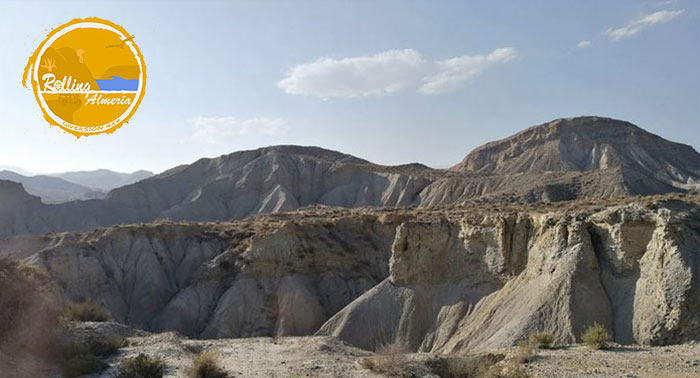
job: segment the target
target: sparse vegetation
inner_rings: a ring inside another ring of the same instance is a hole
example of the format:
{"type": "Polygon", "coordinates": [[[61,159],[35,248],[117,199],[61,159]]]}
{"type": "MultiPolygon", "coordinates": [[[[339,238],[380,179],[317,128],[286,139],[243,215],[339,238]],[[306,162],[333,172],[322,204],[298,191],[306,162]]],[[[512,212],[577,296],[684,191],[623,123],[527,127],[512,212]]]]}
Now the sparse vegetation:
{"type": "Polygon", "coordinates": [[[406,354],[409,352],[404,346],[398,343],[392,343],[380,346],[377,350],[377,355],[371,357],[367,357],[360,360],[360,365],[364,368],[375,372],[384,374],[390,377],[408,378],[414,376],[411,366],[407,362],[406,354]]]}
{"type": "Polygon", "coordinates": [[[607,344],[610,340],[610,336],[604,326],[596,322],[585,330],[581,337],[584,343],[590,347],[597,350],[603,349],[607,349],[607,344]]]}
{"type": "Polygon", "coordinates": [[[64,377],[76,377],[88,374],[97,373],[104,370],[109,366],[104,359],[114,354],[117,350],[125,345],[125,340],[120,338],[111,338],[106,340],[94,339],[88,341],[67,346],[63,348],[62,359],[61,363],[64,377]]]}
{"type": "Polygon", "coordinates": [[[504,355],[486,354],[484,355],[475,355],[453,356],[442,357],[430,362],[431,370],[443,378],[485,378],[495,364],[504,359],[504,355]]]}
{"type": "Polygon", "coordinates": [[[535,332],[530,335],[528,340],[530,345],[536,348],[543,348],[547,349],[551,347],[554,341],[554,335],[549,332],[535,332]]]}
{"type": "Polygon", "coordinates": [[[47,281],[47,277],[39,271],[26,265],[5,257],[0,257],[0,352],[10,355],[30,355],[45,359],[54,357],[57,334],[58,321],[56,312],[46,297],[44,290],[44,285],[47,281]]]}
{"type": "Polygon", "coordinates": [[[528,342],[520,341],[522,342],[517,343],[517,347],[516,352],[512,355],[512,360],[519,364],[524,364],[529,362],[533,359],[536,354],[536,347],[528,342]]]}
{"type": "Polygon", "coordinates": [[[531,376],[523,366],[513,362],[509,362],[503,366],[492,366],[482,378],[528,378],[531,376]]]}
{"type": "Polygon", "coordinates": [[[63,367],[62,368],[63,377],[70,378],[75,377],[79,377],[84,375],[97,373],[106,369],[109,365],[101,357],[90,354],[78,354],[67,359],[62,363],[63,367]]]}
{"type": "Polygon", "coordinates": [[[161,378],[164,372],[165,366],[164,362],[158,358],[153,358],[140,353],[137,357],[126,360],[121,365],[115,378],[161,378]]]}
{"type": "Polygon", "coordinates": [[[89,321],[100,322],[104,322],[110,320],[109,314],[100,306],[91,302],[86,301],[70,303],[66,308],[62,315],[63,318],[70,321],[78,321],[85,322],[89,321]]]}
{"type": "Polygon", "coordinates": [[[518,358],[513,358],[506,360],[504,354],[490,354],[475,355],[453,356],[442,357],[432,361],[429,364],[432,371],[436,374],[443,378],[528,378],[529,375],[518,358]]]}
{"type": "Polygon", "coordinates": [[[214,352],[208,351],[204,351],[197,355],[192,362],[192,364],[185,369],[185,375],[189,378],[227,378],[231,376],[223,369],[219,365],[219,358],[214,352]]]}

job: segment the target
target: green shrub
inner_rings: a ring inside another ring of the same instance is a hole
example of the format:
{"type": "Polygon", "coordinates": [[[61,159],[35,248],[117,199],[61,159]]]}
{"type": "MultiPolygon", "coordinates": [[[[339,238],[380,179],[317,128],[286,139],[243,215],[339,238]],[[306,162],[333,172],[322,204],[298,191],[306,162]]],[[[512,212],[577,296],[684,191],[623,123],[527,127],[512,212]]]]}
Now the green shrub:
{"type": "Polygon", "coordinates": [[[610,340],[610,336],[604,327],[604,326],[596,322],[585,330],[581,337],[584,343],[594,349],[598,350],[607,348],[607,344],[610,340]]]}
{"type": "Polygon", "coordinates": [[[224,369],[219,366],[219,361],[218,357],[214,352],[206,351],[197,355],[190,366],[185,369],[185,375],[189,378],[228,378],[229,374],[224,369]]]}
{"type": "Polygon", "coordinates": [[[549,332],[534,332],[529,335],[529,342],[531,346],[538,348],[549,348],[552,346],[554,339],[554,335],[549,332]]]}
{"type": "Polygon", "coordinates": [[[91,354],[96,356],[105,357],[113,355],[120,348],[126,346],[126,340],[121,338],[108,338],[106,339],[92,339],[82,342],[63,346],[63,354],[64,358],[70,358],[73,356],[83,354],[91,354]]]}
{"type": "Polygon", "coordinates": [[[109,365],[101,357],[90,354],[77,354],[63,361],[63,376],[67,378],[76,377],[100,372],[106,369],[109,365]]]}
{"type": "Polygon", "coordinates": [[[109,314],[99,306],[91,302],[84,301],[69,304],[63,313],[63,318],[70,321],[75,321],[88,322],[86,321],[102,322],[110,320],[109,314]]]}
{"type": "Polygon", "coordinates": [[[80,343],[64,346],[62,352],[62,359],[61,363],[64,377],[76,377],[88,374],[97,373],[104,370],[109,366],[105,361],[106,358],[116,353],[119,348],[125,346],[125,340],[120,338],[109,338],[111,339],[101,340],[95,339],[80,343]]]}
{"type": "Polygon", "coordinates": [[[113,355],[120,348],[127,346],[127,343],[125,339],[117,337],[113,338],[108,338],[104,340],[91,340],[88,344],[89,351],[93,354],[99,356],[107,357],[113,355]]]}
{"type": "Polygon", "coordinates": [[[163,376],[165,365],[161,359],[149,357],[143,354],[139,354],[137,357],[127,360],[122,363],[116,376],[116,378],[160,378],[163,376]]]}

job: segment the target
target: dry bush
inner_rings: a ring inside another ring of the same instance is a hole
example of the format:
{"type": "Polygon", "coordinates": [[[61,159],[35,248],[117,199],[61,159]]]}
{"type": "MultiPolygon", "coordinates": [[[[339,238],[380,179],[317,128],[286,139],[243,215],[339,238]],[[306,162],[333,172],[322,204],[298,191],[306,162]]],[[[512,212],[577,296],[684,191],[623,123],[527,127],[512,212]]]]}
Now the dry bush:
{"type": "Polygon", "coordinates": [[[495,365],[490,368],[481,378],[529,378],[530,375],[525,368],[521,365],[514,361],[509,362],[501,366],[495,365]]]}
{"type": "Polygon", "coordinates": [[[86,322],[90,321],[97,322],[104,322],[110,320],[109,314],[100,306],[91,302],[86,301],[70,303],[62,314],[63,318],[70,321],[75,321],[86,322]]]}
{"type": "Polygon", "coordinates": [[[607,344],[611,338],[609,334],[606,330],[604,326],[596,322],[585,330],[581,337],[584,343],[590,347],[597,350],[607,348],[607,344]]]}
{"type": "Polygon", "coordinates": [[[42,358],[51,358],[54,354],[58,335],[57,331],[58,321],[56,312],[48,299],[45,287],[48,281],[47,277],[37,270],[5,257],[0,257],[0,352],[18,356],[29,355],[42,358]]]}
{"type": "Polygon", "coordinates": [[[539,348],[550,348],[554,341],[554,335],[549,332],[534,332],[529,335],[529,344],[534,347],[539,348]]]}
{"type": "Polygon", "coordinates": [[[390,377],[412,377],[411,369],[407,361],[406,355],[408,352],[407,348],[398,343],[384,344],[377,349],[377,354],[374,356],[362,358],[359,363],[364,368],[376,372],[384,374],[390,377]]]}
{"type": "Polygon", "coordinates": [[[429,364],[432,371],[436,374],[443,378],[527,378],[530,376],[526,369],[522,366],[522,362],[517,358],[506,360],[504,355],[500,354],[484,354],[480,355],[452,356],[442,357],[432,361],[429,364]]]}
{"type": "Polygon", "coordinates": [[[164,372],[165,366],[164,362],[161,359],[149,357],[143,354],[139,354],[137,357],[126,360],[120,366],[118,372],[115,376],[115,378],[162,378],[164,372]]]}
{"type": "Polygon", "coordinates": [[[219,366],[219,357],[213,352],[209,351],[205,351],[198,354],[193,361],[192,364],[185,369],[185,375],[189,378],[228,378],[229,374],[224,369],[219,366]]]}
{"type": "Polygon", "coordinates": [[[503,360],[505,355],[486,354],[484,355],[445,356],[429,362],[429,366],[434,373],[444,378],[483,378],[488,377],[495,364],[503,360]]]}
{"type": "Polygon", "coordinates": [[[532,346],[530,343],[521,341],[517,343],[517,348],[511,359],[518,364],[524,364],[530,362],[535,357],[536,353],[536,347],[532,346]]]}

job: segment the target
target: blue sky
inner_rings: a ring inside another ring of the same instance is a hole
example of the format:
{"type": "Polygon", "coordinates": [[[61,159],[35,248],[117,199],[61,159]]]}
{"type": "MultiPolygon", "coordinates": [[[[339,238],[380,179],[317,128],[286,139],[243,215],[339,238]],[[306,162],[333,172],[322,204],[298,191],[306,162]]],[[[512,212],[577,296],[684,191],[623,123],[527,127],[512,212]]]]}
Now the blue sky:
{"type": "Polygon", "coordinates": [[[700,3],[688,0],[666,1],[489,1],[393,1],[105,2],[0,2],[0,44],[3,48],[0,63],[0,165],[15,165],[37,172],[107,168],[122,171],[145,169],[159,171],[204,157],[275,144],[315,145],[338,150],[384,164],[419,162],[438,167],[452,166],[477,145],[507,136],[529,126],[557,118],[580,115],[601,115],[627,120],[668,139],[700,147],[700,3]],[[92,16],[102,17],[119,24],[135,36],[149,69],[146,96],[132,120],[113,134],[78,139],[44,122],[30,90],[21,86],[22,71],[28,58],[49,30],[72,19],[92,16]]]}

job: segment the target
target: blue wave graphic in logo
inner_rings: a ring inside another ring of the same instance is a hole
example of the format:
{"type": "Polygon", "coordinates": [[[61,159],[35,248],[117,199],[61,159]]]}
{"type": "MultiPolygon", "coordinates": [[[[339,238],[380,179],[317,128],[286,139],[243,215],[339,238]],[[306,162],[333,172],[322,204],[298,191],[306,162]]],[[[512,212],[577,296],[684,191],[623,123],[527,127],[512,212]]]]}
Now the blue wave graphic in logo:
{"type": "Polygon", "coordinates": [[[94,79],[101,91],[138,91],[139,81],[138,79],[128,80],[117,76],[113,76],[109,79],[105,79],[101,80],[94,79]]]}

